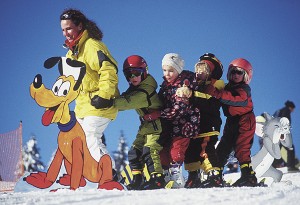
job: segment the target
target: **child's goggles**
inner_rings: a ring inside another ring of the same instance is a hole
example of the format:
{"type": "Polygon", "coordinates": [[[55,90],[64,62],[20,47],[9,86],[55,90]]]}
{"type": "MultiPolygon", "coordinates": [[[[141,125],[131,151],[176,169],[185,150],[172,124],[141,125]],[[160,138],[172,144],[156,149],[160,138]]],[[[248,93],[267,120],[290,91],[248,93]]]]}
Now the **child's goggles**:
{"type": "Polygon", "coordinates": [[[125,77],[128,79],[141,76],[145,71],[145,69],[143,68],[129,68],[128,70],[127,68],[124,72],[125,77]]]}
{"type": "Polygon", "coordinates": [[[239,75],[243,75],[244,74],[244,70],[237,68],[232,68],[231,72],[229,73],[232,75],[236,74],[239,75]]]}

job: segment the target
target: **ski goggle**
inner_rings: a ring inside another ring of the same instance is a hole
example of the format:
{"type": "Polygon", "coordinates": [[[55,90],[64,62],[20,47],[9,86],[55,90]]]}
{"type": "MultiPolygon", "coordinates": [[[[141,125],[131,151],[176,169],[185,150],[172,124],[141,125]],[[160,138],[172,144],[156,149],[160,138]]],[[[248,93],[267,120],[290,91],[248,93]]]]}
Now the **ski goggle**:
{"type": "Polygon", "coordinates": [[[145,71],[145,69],[143,68],[131,68],[129,69],[125,71],[124,70],[124,74],[127,79],[131,79],[132,78],[141,76],[145,71]]]}
{"type": "Polygon", "coordinates": [[[238,75],[243,75],[244,73],[244,71],[243,70],[233,69],[232,68],[231,75],[237,74],[238,75]]]}

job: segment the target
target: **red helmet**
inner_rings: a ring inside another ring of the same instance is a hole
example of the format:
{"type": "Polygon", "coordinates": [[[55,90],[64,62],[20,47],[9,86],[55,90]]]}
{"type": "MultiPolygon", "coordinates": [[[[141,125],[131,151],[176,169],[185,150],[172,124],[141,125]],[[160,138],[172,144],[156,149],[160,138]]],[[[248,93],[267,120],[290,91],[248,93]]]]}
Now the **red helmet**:
{"type": "Polygon", "coordinates": [[[243,69],[245,72],[244,78],[244,82],[247,84],[249,84],[252,78],[253,73],[253,69],[251,64],[250,63],[250,62],[245,59],[241,58],[238,58],[234,60],[229,64],[227,75],[227,79],[230,80],[230,76],[231,70],[233,67],[237,67],[243,69]]]}
{"type": "Polygon", "coordinates": [[[128,76],[131,72],[135,71],[136,74],[136,71],[140,71],[141,72],[142,80],[143,80],[147,77],[147,73],[148,67],[146,62],[144,58],[138,55],[132,55],[128,57],[127,57],[124,62],[123,65],[123,72],[127,80],[128,81],[129,81],[129,77],[128,76]]]}

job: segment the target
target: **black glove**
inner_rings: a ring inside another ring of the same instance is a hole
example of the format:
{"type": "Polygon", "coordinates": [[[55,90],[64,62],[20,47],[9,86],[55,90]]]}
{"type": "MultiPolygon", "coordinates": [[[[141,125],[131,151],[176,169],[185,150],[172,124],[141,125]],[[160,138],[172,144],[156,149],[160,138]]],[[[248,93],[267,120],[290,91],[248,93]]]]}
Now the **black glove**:
{"type": "Polygon", "coordinates": [[[109,99],[109,100],[103,98],[97,95],[95,95],[91,100],[91,105],[95,107],[97,109],[109,108],[109,107],[113,106],[113,99],[109,99]]]}

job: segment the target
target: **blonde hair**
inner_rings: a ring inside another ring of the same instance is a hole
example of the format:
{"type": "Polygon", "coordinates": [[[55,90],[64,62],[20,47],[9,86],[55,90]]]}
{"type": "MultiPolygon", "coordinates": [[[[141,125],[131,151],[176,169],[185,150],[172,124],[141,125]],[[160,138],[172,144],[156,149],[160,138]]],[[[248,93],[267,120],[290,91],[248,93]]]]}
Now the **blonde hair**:
{"type": "Polygon", "coordinates": [[[209,66],[206,62],[200,61],[201,62],[197,62],[194,67],[195,68],[195,72],[198,73],[200,73],[200,71],[204,72],[205,71],[208,75],[210,74],[210,70],[209,66]]]}

